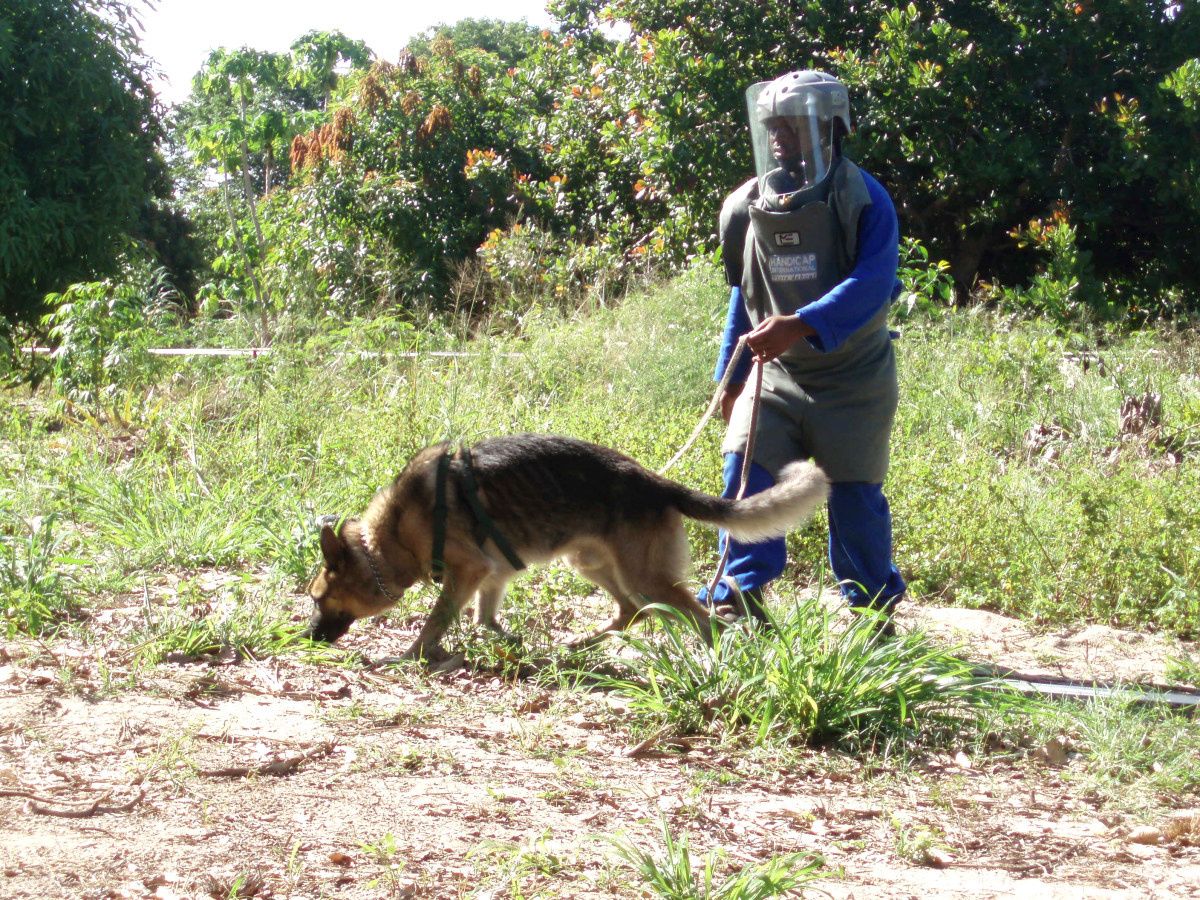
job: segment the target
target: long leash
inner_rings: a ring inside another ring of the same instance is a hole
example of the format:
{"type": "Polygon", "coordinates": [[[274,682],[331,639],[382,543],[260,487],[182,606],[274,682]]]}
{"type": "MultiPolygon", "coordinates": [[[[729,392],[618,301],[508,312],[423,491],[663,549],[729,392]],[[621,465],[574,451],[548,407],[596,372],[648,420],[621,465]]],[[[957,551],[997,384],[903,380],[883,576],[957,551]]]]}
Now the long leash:
{"type": "MultiPolygon", "coordinates": [[[[747,336],[743,335],[738,342],[708,408],[689,438],[671,460],[658,470],[658,474],[662,475],[676,464],[694,444],[719,405],[722,396],[727,388],[736,365],[746,348],[747,336]]],[[[755,359],[753,366],[754,374],[754,387],[751,400],[751,416],[739,479],[739,486],[735,499],[742,499],[747,489],[757,434],[760,409],[763,378],[763,365],[755,359]]],[[[711,599],[723,575],[729,559],[730,543],[728,538],[713,577],[708,587],[708,594],[711,599]]]]}

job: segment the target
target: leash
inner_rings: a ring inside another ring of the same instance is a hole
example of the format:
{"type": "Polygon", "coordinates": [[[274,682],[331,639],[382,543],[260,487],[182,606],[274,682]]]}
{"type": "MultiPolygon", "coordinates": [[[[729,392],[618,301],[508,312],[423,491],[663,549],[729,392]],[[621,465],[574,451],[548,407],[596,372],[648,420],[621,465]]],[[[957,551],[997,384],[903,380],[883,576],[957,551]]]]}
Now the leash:
{"type": "MultiPolygon", "coordinates": [[[[743,335],[739,340],[727,365],[722,379],[717,388],[707,409],[692,433],[680,449],[656,474],[663,475],[677,463],[691,448],[699,437],[707,423],[719,406],[720,399],[730,382],[735,367],[746,347],[747,335],[743,335]]],[[[759,394],[757,386],[754,399],[756,415],[759,399],[759,394]]],[[[758,385],[761,385],[761,366],[758,366],[760,372],[758,385]]]]}
{"type": "MultiPolygon", "coordinates": [[[[735,499],[739,500],[743,498],[748,485],[758,428],[763,377],[763,365],[756,360],[754,364],[755,380],[747,439],[743,454],[743,461],[739,478],[739,486],[735,499]]],[[[708,596],[710,600],[714,595],[716,587],[722,578],[729,559],[731,542],[727,534],[724,548],[708,588],[708,596]]],[[[736,352],[726,370],[726,378],[736,359],[736,352]]],[[[739,351],[744,346],[745,336],[739,342],[739,351]]]]}
{"type": "MultiPolygon", "coordinates": [[[[746,348],[748,335],[743,335],[739,340],[727,364],[722,378],[707,409],[691,435],[680,449],[657,473],[662,475],[674,466],[691,448],[718,407],[722,396],[730,383],[733,371],[746,348]]],[[[763,365],[755,360],[753,367],[755,373],[750,422],[739,480],[739,486],[735,499],[742,499],[747,489],[758,427],[763,379],[763,365]]],[[[729,541],[727,541],[708,589],[710,598],[722,577],[729,559],[729,541]]]]}

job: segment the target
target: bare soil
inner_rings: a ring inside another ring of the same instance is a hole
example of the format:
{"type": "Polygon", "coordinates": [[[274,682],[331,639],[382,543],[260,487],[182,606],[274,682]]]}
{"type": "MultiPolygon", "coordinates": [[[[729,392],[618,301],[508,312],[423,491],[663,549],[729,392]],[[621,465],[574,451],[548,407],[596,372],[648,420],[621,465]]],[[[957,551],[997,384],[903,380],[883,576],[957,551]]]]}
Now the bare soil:
{"type": "MultiPolygon", "coordinates": [[[[827,874],[810,894],[838,898],[1200,898],[1200,826],[1171,835],[1134,811],[1115,811],[1082,794],[1070,765],[999,754],[978,758],[933,756],[901,768],[808,750],[781,761],[699,740],[642,746],[619,700],[604,695],[561,692],[478,672],[384,671],[308,664],[291,658],[168,662],[131,678],[121,649],[94,638],[0,644],[0,898],[105,898],[650,897],[604,837],[622,834],[649,848],[661,841],[661,820],[690,837],[694,861],[714,847],[725,851],[727,870],[792,850],[821,854],[827,874]]],[[[1166,660],[1180,649],[1160,638],[1098,627],[1035,634],[1012,619],[985,612],[909,606],[900,621],[968,649],[972,658],[1072,677],[1163,681],[1166,660]]],[[[404,645],[416,620],[356,625],[348,643],[374,657],[404,645]]]]}

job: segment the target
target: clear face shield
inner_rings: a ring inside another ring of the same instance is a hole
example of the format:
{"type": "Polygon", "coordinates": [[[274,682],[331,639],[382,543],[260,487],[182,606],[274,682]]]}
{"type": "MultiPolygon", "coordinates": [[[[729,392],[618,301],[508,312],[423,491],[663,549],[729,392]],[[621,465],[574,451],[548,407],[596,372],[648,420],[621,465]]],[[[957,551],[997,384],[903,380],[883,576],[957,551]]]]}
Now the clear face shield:
{"type": "Polygon", "coordinates": [[[826,97],[819,91],[792,91],[784,98],[779,98],[772,82],[761,82],[750,87],[746,93],[756,169],[763,197],[775,197],[808,189],[821,182],[832,166],[834,153],[833,140],[833,118],[826,97]]]}

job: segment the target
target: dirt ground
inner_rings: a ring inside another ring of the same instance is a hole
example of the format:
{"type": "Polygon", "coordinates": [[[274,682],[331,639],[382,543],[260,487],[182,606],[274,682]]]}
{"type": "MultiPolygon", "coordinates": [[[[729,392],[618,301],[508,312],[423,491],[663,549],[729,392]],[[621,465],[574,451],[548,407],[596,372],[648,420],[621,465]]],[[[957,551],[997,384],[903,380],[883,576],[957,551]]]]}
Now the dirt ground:
{"type": "MultiPolygon", "coordinates": [[[[809,894],[837,898],[1200,898],[1200,818],[1183,827],[1111,810],[1080,796],[1068,763],[1000,757],[930,757],[908,769],[861,772],[853,760],[811,751],[784,764],[702,742],[644,747],[628,729],[620,701],[598,694],[570,694],[463,670],[438,674],[312,665],[289,659],[165,663],[132,679],[111,646],[64,641],[0,643],[0,898],[109,898],[650,897],[605,837],[622,834],[646,847],[659,845],[663,820],[690,839],[695,863],[711,848],[723,848],[729,870],[791,850],[819,853],[827,874],[809,894]]],[[[1098,627],[1034,634],[1015,621],[987,612],[909,606],[900,622],[969,649],[971,658],[1060,675],[1162,681],[1167,659],[1180,650],[1159,638],[1098,627]]],[[[373,656],[403,644],[416,620],[356,625],[349,642],[373,656]]]]}

